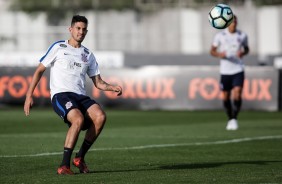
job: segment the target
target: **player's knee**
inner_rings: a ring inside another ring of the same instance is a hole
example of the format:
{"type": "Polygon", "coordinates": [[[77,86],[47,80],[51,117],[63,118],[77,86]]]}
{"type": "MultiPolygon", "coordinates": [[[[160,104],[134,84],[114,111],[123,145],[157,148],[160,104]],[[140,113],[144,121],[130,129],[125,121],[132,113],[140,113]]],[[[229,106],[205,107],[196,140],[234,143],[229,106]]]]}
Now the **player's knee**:
{"type": "Polygon", "coordinates": [[[239,95],[237,96],[235,96],[234,99],[235,101],[239,101],[242,100],[241,96],[239,95]]]}
{"type": "Polygon", "coordinates": [[[233,100],[241,100],[242,96],[241,98],[241,93],[237,92],[235,92],[233,96],[233,100]]]}
{"type": "Polygon", "coordinates": [[[84,121],[84,117],[80,116],[76,117],[72,122],[72,126],[77,128],[80,129],[82,128],[84,121]]]}
{"type": "Polygon", "coordinates": [[[103,112],[99,113],[97,116],[97,120],[95,125],[97,129],[101,131],[102,130],[104,125],[106,121],[106,114],[103,112]]]}
{"type": "Polygon", "coordinates": [[[106,117],[107,118],[105,113],[103,112],[101,112],[98,116],[98,118],[103,125],[106,121],[106,117]]]}

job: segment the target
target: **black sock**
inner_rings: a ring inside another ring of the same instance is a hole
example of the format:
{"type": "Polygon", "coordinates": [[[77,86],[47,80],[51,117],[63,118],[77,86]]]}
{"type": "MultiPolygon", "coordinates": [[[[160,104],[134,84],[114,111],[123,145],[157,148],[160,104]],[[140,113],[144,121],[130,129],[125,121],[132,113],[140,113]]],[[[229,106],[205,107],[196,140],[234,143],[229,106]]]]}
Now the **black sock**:
{"type": "Polygon", "coordinates": [[[224,100],[223,103],[225,110],[226,113],[230,121],[231,118],[232,120],[233,118],[233,114],[232,105],[230,100],[224,100]]]}
{"type": "Polygon", "coordinates": [[[238,114],[240,111],[242,103],[242,102],[241,98],[240,100],[235,100],[233,101],[234,105],[234,118],[237,119],[238,114]]]}
{"type": "Polygon", "coordinates": [[[74,149],[64,147],[63,159],[61,165],[59,166],[66,166],[70,167],[70,161],[73,150],[74,149]]]}
{"type": "Polygon", "coordinates": [[[81,147],[79,151],[76,155],[76,157],[80,157],[84,159],[85,155],[92,145],[94,143],[87,141],[85,138],[84,140],[81,147]]]}

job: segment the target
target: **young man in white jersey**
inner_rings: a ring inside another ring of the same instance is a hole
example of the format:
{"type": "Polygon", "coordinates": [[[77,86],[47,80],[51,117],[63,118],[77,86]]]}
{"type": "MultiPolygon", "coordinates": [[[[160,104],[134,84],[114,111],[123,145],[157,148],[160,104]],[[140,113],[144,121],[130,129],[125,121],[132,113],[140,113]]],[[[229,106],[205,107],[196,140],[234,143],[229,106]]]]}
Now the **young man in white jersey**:
{"type": "Polygon", "coordinates": [[[40,63],[35,71],[32,81],[27,92],[24,107],[24,111],[27,117],[30,113],[30,109],[33,104],[33,100],[32,95],[34,90],[46,68],[50,66],[50,87],[52,104],[55,112],[68,124],[69,128],[66,135],[64,146],[64,150],[62,162],[57,171],[58,174],[64,174],[71,175],[75,173],[70,168],[71,156],[81,130],[86,130],[85,137],[81,147],[73,160],[73,165],[79,168],[80,173],[87,173],[89,172],[84,159],[86,153],[102,131],[104,125],[106,120],[106,115],[97,102],[86,95],[85,87],[86,75],[91,78],[96,88],[105,91],[112,91],[117,93],[117,95],[122,95],[122,87],[109,84],[102,80],[97,62],[92,52],[83,46],[81,44],[87,33],[88,19],[83,16],[75,15],[72,19],[71,26],[69,30],[71,36],[69,40],[59,41],[50,46],[46,54],[40,59],[40,63]]]}
{"type": "Polygon", "coordinates": [[[235,15],[233,21],[228,28],[216,34],[213,41],[210,52],[212,56],[220,58],[220,71],[221,77],[220,82],[220,86],[223,93],[223,104],[227,115],[229,119],[226,128],[228,130],[237,130],[238,126],[237,117],[241,107],[242,103],[242,93],[244,81],[244,65],[242,60],[243,56],[247,55],[249,52],[248,39],[247,35],[243,32],[237,29],[237,18],[235,15]]]}

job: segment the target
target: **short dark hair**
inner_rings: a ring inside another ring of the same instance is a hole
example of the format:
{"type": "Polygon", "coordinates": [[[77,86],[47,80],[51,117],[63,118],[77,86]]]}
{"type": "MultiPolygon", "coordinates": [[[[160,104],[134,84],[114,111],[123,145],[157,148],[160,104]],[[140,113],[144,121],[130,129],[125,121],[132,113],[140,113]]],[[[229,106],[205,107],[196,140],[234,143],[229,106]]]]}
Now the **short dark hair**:
{"type": "Polygon", "coordinates": [[[233,15],[234,19],[238,20],[237,19],[237,16],[235,14],[233,15]]]}
{"type": "Polygon", "coordinates": [[[85,16],[75,15],[72,17],[71,25],[72,27],[75,23],[80,22],[82,22],[86,24],[88,24],[88,21],[86,17],[85,16]]]}
{"type": "Polygon", "coordinates": [[[237,21],[235,22],[238,23],[238,19],[236,15],[234,13],[233,17],[233,21],[237,21]]]}

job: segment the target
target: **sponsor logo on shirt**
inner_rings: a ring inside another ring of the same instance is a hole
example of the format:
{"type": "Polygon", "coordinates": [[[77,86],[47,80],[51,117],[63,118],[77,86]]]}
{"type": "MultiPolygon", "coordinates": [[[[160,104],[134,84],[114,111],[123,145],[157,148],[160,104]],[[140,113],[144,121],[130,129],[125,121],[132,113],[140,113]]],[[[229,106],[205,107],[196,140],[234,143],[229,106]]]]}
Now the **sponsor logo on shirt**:
{"type": "Polygon", "coordinates": [[[74,65],[78,67],[81,67],[81,63],[74,62],[74,65]]]}

